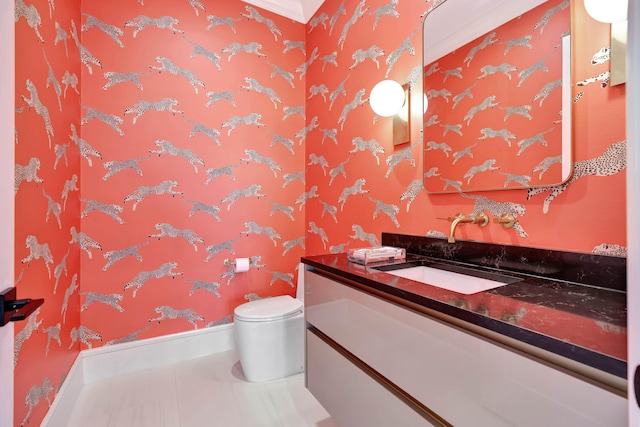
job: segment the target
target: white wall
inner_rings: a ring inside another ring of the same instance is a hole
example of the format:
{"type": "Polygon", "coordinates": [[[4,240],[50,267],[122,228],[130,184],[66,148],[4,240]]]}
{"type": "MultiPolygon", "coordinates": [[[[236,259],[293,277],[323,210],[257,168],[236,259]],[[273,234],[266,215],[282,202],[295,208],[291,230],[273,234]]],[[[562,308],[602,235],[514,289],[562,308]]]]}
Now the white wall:
{"type": "MultiPolygon", "coordinates": [[[[14,116],[15,44],[14,1],[1,1],[0,6],[0,59],[0,130],[0,291],[13,286],[14,280],[14,194],[12,186],[14,179],[14,116]]],[[[14,328],[12,323],[0,329],[0,427],[13,426],[13,395],[14,383],[13,356],[14,328]]]]}

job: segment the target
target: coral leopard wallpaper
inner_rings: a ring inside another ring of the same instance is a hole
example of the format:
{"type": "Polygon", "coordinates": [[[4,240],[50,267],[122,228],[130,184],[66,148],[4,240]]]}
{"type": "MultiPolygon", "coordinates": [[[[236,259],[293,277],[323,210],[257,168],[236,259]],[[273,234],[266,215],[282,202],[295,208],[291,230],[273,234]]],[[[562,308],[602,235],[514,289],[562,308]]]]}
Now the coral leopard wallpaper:
{"type": "Polygon", "coordinates": [[[413,0],[327,0],[306,26],[239,1],[173,1],[21,0],[16,2],[16,281],[20,294],[46,298],[43,307],[26,321],[16,324],[15,425],[40,423],[79,350],[230,323],[235,306],[252,299],[294,292],[299,257],[378,244],[381,231],[444,237],[450,224],[440,218],[458,213],[515,214],[518,225],[512,229],[466,226],[458,230],[458,238],[518,245],[625,256],[625,195],[624,86],[608,86],[608,27],[587,17],[580,0],[571,1],[574,70],[573,85],[574,176],[565,184],[541,189],[434,194],[424,192],[422,123],[420,97],[414,96],[410,144],[391,145],[391,120],[375,116],[367,101],[372,86],[386,77],[411,85],[414,95],[422,93],[422,21],[433,3],[413,0]],[[224,260],[252,256],[251,271],[235,275],[224,264],[224,260]]]}

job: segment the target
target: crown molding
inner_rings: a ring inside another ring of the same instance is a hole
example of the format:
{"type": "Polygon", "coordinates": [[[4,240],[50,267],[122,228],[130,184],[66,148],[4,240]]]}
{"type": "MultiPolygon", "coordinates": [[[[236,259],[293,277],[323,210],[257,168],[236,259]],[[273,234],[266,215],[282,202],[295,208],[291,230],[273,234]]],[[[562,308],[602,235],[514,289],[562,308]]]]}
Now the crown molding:
{"type": "Polygon", "coordinates": [[[245,2],[269,11],[296,21],[305,24],[309,21],[323,3],[325,0],[242,0],[245,2]]]}

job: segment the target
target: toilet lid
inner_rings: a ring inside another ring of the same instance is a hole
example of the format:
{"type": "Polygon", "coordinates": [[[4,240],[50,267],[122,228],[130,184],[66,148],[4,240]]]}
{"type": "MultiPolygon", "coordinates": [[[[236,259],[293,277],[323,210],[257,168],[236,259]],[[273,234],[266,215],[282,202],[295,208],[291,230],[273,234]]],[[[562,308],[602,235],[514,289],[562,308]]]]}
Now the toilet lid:
{"type": "Polygon", "coordinates": [[[288,295],[265,298],[245,303],[237,307],[234,311],[234,315],[236,319],[248,321],[255,321],[276,320],[291,316],[302,312],[303,304],[300,300],[295,299],[288,295]]]}

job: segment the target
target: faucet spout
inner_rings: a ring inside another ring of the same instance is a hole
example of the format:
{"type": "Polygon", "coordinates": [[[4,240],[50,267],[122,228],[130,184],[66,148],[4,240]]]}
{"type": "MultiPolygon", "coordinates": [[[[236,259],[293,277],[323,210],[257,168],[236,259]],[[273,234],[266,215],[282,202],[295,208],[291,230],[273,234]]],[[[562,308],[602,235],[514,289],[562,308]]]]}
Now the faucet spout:
{"type": "Polygon", "coordinates": [[[450,232],[448,238],[448,243],[455,243],[455,231],[458,225],[466,223],[477,224],[482,227],[486,226],[489,221],[488,217],[485,213],[481,213],[477,215],[472,215],[468,217],[463,214],[458,214],[451,219],[451,225],[450,232]]]}

